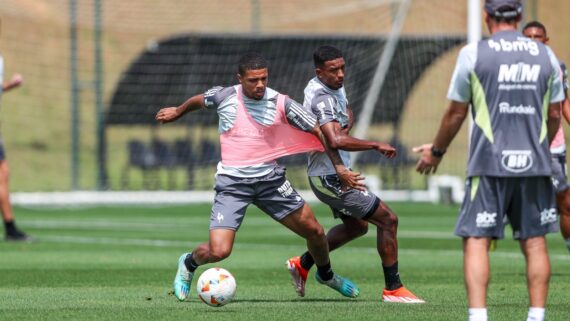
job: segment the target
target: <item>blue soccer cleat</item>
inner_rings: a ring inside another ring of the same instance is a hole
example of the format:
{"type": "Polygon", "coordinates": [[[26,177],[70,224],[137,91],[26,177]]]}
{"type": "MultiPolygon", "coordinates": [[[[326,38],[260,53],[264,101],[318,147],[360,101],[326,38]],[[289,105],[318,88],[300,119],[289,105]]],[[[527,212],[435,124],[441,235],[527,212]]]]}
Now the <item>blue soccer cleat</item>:
{"type": "Polygon", "coordinates": [[[179,301],[184,301],[188,297],[193,277],[193,273],[188,270],[184,262],[187,256],[192,253],[185,253],[180,256],[178,263],[178,268],[173,284],[174,293],[176,297],[179,301]]]}
{"type": "Polygon", "coordinates": [[[332,279],[327,281],[323,281],[316,272],[316,280],[320,283],[326,285],[342,294],[343,296],[351,298],[356,298],[360,293],[358,286],[351,281],[335,273],[332,279]]]}

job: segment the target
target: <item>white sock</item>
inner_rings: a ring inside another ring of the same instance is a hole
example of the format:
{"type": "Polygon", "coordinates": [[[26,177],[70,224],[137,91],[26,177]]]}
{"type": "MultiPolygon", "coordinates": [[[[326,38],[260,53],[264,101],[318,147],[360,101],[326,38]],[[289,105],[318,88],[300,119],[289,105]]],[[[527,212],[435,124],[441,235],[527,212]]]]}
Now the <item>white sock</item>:
{"type": "Polygon", "coordinates": [[[488,320],[487,313],[487,309],[485,308],[469,308],[469,321],[486,321],[488,320]]]}
{"type": "Polygon", "coordinates": [[[545,312],[545,308],[530,307],[529,310],[528,314],[527,321],[544,321],[545,312]]]}

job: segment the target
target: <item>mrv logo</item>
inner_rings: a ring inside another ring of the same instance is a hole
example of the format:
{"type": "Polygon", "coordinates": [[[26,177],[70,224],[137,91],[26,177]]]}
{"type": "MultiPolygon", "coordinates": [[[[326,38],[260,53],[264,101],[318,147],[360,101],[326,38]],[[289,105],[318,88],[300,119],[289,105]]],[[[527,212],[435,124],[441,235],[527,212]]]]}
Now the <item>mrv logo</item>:
{"type": "Polygon", "coordinates": [[[537,43],[529,39],[524,38],[520,38],[514,41],[510,41],[503,39],[496,41],[492,39],[488,40],[488,47],[498,52],[525,52],[523,51],[529,52],[532,56],[536,56],[541,52],[537,43]]]}
{"type": "Polygon", "coordinates": [[[541,65],[532,65],[521,63],[517,64],[513,64],[509,65],[505,64],[500,65],[498,77],[498,82],[503,83],[507,82],[512,83],[536,83],[539,77],[541,69],[541,65]]]}
{"type": "Polygon", "coordinates": [[[521,173],[526,171],[530,169],[533,164],[533,160],[531,156],[531,151],[522,151],[510,150],[506,150],[502,152],[502,159],[501,164],[507,171],[515,173],[521,173]]]}

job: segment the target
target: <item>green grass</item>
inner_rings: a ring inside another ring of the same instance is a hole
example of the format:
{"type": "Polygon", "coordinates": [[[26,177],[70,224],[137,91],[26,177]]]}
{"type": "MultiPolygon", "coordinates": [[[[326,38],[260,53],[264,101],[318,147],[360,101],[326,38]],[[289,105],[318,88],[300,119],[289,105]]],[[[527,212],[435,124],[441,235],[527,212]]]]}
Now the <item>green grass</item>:
{"type": "MultiPolygon", "coordinates": [[[[361,286],[361,296],[354,300],[344,298],[316,282],[312,271],[307,286],[307,296],[301,299],[296,296],[284,266],[285,259],[305,251],[303,241],[251,206],[238,236],[231,258],[217,264],[231,271],[239,284],[235,301],[224,307],[212,308],[199,301],[193,287],[189,301],[179,303],[170,292],[178,255],[206,240],[210,206],[142,208],[109,208],[49,210],[16,209],[19,225],[40,241],[30,244],[0,243],[0,320],[316,320],[465,320],[467,309],[462,276],[462,257],[460,240],[452,235],[457,208],[422,204],[395,203],[391,206],[400,216],[399,243],[401,276],[407,286],[429,303],[422,305],[406,305],[386,304],[379,302],[384,280],[375,246],[374,232],[330,254],[335,271],[351,278],[361,286]]],[[[508,240],[499,243],[499,249],[491,254],[492,274],[489,296],[489,311],[491,320],[522,320],[526,319],[527,303],[523,258],[515,242],[508,240]]],[[[570,257],[558,234],[549,237],[553,270],[546,320],[567,320],[570,309],[570,294],[568,290],[570,257]]],[[[313,206],[320,221],[328,229],[335,223],[324,206],[313,206]]]]}

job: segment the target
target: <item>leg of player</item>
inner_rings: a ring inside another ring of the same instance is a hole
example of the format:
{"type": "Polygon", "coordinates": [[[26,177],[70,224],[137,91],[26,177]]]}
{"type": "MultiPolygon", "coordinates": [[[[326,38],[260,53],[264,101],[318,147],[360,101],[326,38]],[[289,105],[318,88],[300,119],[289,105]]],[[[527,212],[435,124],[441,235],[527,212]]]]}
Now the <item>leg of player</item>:
{"type": "Polygon", "coordinates": [[[487,321],[486,300],[486,296],[490,271],[488,251],[490,244],[490,238],[482,238],[468,237],[463,239],[464,263],[464,276],[467,293],[469,309],[469,321],[487,321]]]}
{"type": "Polygon", "coordinates": [[[527,269],[527,282],[530,305],[528,320],[539,321],[544,321],[544,310],[548,291],[551,269],[545,237],[539,236],[520,241],[521,249],[525,257],[527,269]]]}
{"type": "Polygon", "coordinates": [[[8,241],[31,241],[32,239],[27,235],[18,229],[15,224],[14,218],[12,213],[12,209],[10,201],[9,190],[9,169],[8,164],[6,160],[0,160],[0,209],[5,227],[5,239],[8,241]]]}
{"type": "Polygon", "coordinates": [[[308,249],[314,259],[317,269],[316,277],[318,282],[326,285],[334,289],[346,297],[356,298],[359,294],[359,288],[351,281],[334,273],[332,270],[330,263],[328,245],[323,227],[319,224],[309,206],[305,204],[300,209],[285,217],[280,223],[281,223],[297,234],[306,239],[308,249]]]}
{"type": "Polygon", "coordinates": [[[201,243],[192,253],[184,253],[179,257],[178,268],[174,281],[174,293],[178,300],[183,301],[187,298],[195,270],[201,265],[220,261],[228,257],[231,253],[233,246],[236,231],[229,229],[212,229],[210,232],[210,238],[209,243],[201,243]]]}
{"type": "Polygon", "coordinates": [[[400,279],[398,267],[398,250],[397,237],[398,217],[383,201],[379,205],[368,221],[377,227],[377,250],[381,258],[385,281],[385,288],[383,291],[383,302],[406,303],[425,303],[425,301],[415,296],[414,294],[404,287],[400,279]]]}
{"type": "Polygon", "coordinates": [[[344,215],[340,217],[343,223],[335,226],[328,231],[327,236],[328,243],[329,247],[329,251],[333,251],[351,241],[364,235],[368,232],[368,222],[360,219],[344,215]]]}
{"type": "Polygon", "coordinates": [[[567,247],[570,252],[570,188],[568,188],[563,191],[557,193],[556,197],[558,209],[560,214],[560,229],[562,236],[564,239],[567,247]]]}
{"type": "MultiPolygon", "coordinates": [[[[326,236],[328,242],[329,252],[330,252],[357,238],[366,234],[368,230],[368,222],[360,219],[342,215],[341,219],[343,223],[335,226],[329,230],[326,236]]],[[[305,284],[309,271],[315,263],[312,256],[309,251],[307,251],[300,256],[293,257],[286,262],[288,270],[290,271],[297,293],[302,297],[305,295],[305,284]]]]}

